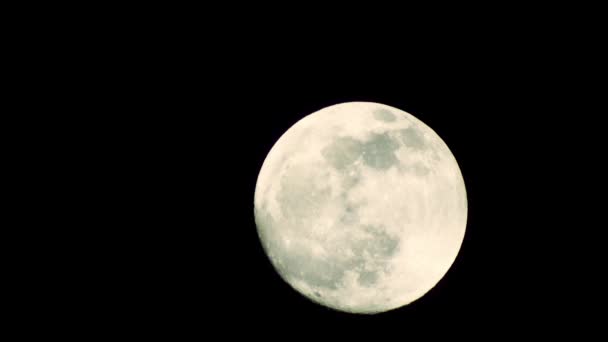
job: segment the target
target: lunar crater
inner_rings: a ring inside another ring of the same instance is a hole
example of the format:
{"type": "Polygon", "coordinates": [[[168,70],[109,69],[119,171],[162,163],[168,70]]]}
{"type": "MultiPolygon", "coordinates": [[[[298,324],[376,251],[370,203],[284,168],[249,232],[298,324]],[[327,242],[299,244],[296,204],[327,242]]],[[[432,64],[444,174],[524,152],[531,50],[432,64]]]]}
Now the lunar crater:
{"type": "Polygon", "coordinates": [[[356,160],[360,157],[361,151],[361,142],[355,139],[348,137],[340,137],[335,139],[321,151],[324,158],[337,170],[343,170],[354,164],[356,160]]]}
{"type": "Polygon", "coordinates": [[[382,108],[383,109],[378,109],[372,112],[375,119],[386,122],[394,122],[396,119],[396,117],[390,110],[382,108]]]}
{"type": "Polygon", "coordinates": [[[383,170],[397,164],[397,159],[394,152],[399,146],[397,142],[392,139],[388,134],[374,134],[369,141],[365,142],[362,147],[363,157],[365,164],[373,168],[383,170]]]}
{"type": "Polygon", "coordinates": [[[400,138],[404,145],[413,149],[418,150],[422,150],[426,149],[425,139],[423,134],[419,130],[414,127],[410,127],[399,131],[400,138]]]}

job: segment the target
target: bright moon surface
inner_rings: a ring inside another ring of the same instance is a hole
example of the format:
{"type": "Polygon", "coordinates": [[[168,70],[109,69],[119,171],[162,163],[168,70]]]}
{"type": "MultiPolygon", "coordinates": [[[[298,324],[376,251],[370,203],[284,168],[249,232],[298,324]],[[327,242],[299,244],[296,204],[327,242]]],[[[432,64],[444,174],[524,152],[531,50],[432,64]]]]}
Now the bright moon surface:
{"type": "Polygon", "coordinates": [[[382,104],[365,102],[350,102],[330,106],[304,117],[283,134],[266,157],[257,180],[254,202],[255,221],[264,250],[280,276],[297,291],[317,303],[341,311],[370,314],[395,309],[417,300],[437,284],[449,269],[458,254],[465,232],[467,217],[467,200],[464,182],[456,160],[442,139],[430,128],[409,113],[382,104]]]}

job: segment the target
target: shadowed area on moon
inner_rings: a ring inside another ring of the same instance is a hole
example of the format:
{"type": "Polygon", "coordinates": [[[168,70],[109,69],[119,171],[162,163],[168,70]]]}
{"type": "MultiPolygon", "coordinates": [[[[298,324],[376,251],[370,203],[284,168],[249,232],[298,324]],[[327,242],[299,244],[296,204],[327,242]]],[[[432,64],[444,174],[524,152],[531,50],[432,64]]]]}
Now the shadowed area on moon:
{"type": "Polygon", "coordinates": [[[359,141],[349,137],[337,137],[328,146],[324,147],[321,152],[323,156],[329,163],[333,167],[339,170],[343,170],[352,165],[360,156],[362,147],[362,143],[359,141]]]}
{"type": "Polygon", "coordinates": [[[398,163],[394,151],[399,148],[399,144],[386,134],[374,134],[368,141],[362,142],[349,137],[338,137],[322,150],[323,157],[328,161],[331,166],[341,171],[352,165],[358,158],[362,157],[365,164],[376,169],[386,169],[398,163]]]}
{"type": "Polygon", "coordinates": [[[373,168],[383,170],[399,163],[394,153],[394,151],[400,146],[386,134],[374,134],[370,140],[364,143],[361,151],[365,164],[373,168]]]}
{"type": "Polygon", "coordinates": [[[425,141],[423,136],[414,128],[411,127],[406,129],[399,131],[400,136],[402,141],[404,145],[414,149],[419,150],[425,149],[425,141]]]}
{"type": "Polygon", "coordinates": [[[390,111],[386,109],[382,108],[383,109],[378,109],[373,112],[373,115],[375,119],[386,122],[393,122],[396,120],[396,116],[390,111]]]}

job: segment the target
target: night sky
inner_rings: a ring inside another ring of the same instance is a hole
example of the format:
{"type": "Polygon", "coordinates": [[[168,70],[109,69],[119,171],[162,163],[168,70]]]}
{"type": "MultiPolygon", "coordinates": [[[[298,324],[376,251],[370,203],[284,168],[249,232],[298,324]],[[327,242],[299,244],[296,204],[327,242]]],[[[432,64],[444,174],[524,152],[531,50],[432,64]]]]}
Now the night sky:
{"type": "Polygon", "coordinates": [[[152,334],[206,338],[217,332],[226,339],[244,335],[249,339],[283,340],[302,337],[385,338],[479,337],[490,340],[505,337],[518,338],[532,331],[538,336],[573,325],[582,301],[569,290],[586,274],[572,258],[580,220],[573,222],[569,215],[581,198],[568,195],[575,189],[570,180],[583,152],[572,144],[581,125],[570,90],[563,88],[569,75],[555,57],[561,47],[559,38],[513,31],[509,19],[493,25],[489,17],[478,25],[449,25],[438,27],[422,22],[410,26],[397,22],[386,28],[383,21],[328,30],[332,17],[311,33],[309,21],[300,22],[297,32],[283,32],[280,25],[257,23],[231,30],[208,24],[200,28],[192,22],[181,22],[173,29],[184,34],[163,35],[160,28],[140,39],[125,39],[122,57],[101,65],[98,71],[109,83],[98,100],[104,124],[110,127],[103,141],[117,153],[106,155],[116,163],[99,182],[121,189],[112,196],[112,211],[122,217],[112,221],[108,257],[117,267],[106,267],[112,276],[99,295],[109,327],[119,325],[152,334]],[[431,127],[448,144],[463,174],[468,197],[468,221],[465,239],[455,263],[438,285],[416,302],[392,311],[370,316],[341,313],[312,303],[283,282],[269,262],[258,239],[253,214],[254,185],[264,159],[277,139],[299,119],[324,107],[347,101],[375,101],[409,112],[431,127]]]}

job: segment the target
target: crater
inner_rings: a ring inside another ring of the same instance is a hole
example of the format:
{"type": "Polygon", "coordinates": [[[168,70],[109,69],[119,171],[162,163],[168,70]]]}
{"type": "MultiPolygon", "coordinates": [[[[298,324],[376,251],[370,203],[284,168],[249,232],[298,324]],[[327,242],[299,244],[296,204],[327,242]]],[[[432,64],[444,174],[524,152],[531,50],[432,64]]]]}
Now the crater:
{"type": "Polygon", "coordinates": [[[359,216],[357,212],[357,208],[351,205],[352,204],[347,204],[344,210],[344,212],[340,219],[341,222],[345,224],[350,225],[355,224],[359,222],[359,216]]]}
{"type": "Polygon", "coordinates": [[[399,247],[399,239],[392,237],[381,228],[383,227],[365,226],[361,228],[371,236],[355,243],[352,249],[355,255],[351,261],[351,268],[360,270],[358,276],[357,282],[363,286],[370,286],[376,284],[379,277],[380,270],[386,269],[387,264],[387,260],[397,252],[399,247]]]}
{"type": "Polygon", "coordinates": [[[425,139],[421,132],[414,127],[410,127],[399,131],[399,135],[403,144],[409,147],[414,149],[419,150],[425,149],[426,145],[425,143],[425,139]]]}
{"type": "Polygon", "coordinates": [[[335,139],[321,151],[324,158],[329,162],[331,166],[339,170],[344,170],[353,164],[360,156],[362,146],[361,142],[349,137],[340,137],[335,139]]]}
{"type": "Polygon", "coordinates": [[[365,240],[365,244],[364,248],[371,256],[376,257],[386,258],[394,255],[397,251],[399,243],[399,239],[392,237],[382,229],[377,227],[371,226],[365,226],[365,231],[371,234],[372,238],[365,240]]]}
{"type": "Polygon", "coordinates": [[[364,143],[362,147],[362,153],[365,164],[373,168],[378,169],[385,170],[398,163],[398,160],[394,152],[399,146],[397,142],[392,139],[386,134],[374,134],[370,140],[364,143]]]}
{"type": "Polygon", "coordinates": [[[344,192],[347,192],[359,183],[361,177],[359,168],[355,165],[351,165],[351,166],[347,168],[342,170],[341,175],[341,181],[344,192]]]}
{"type": "Polygon", "coordinates": [[[379,109],[374,111],[373,114],[374,118],[380,121],[387,122],[393,122],[396,120],[396,116],[390,111],[386,109],[382,108],[384,109],[379,109]]]}

